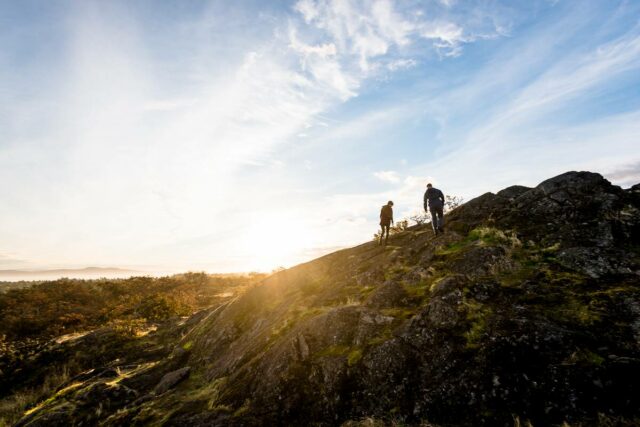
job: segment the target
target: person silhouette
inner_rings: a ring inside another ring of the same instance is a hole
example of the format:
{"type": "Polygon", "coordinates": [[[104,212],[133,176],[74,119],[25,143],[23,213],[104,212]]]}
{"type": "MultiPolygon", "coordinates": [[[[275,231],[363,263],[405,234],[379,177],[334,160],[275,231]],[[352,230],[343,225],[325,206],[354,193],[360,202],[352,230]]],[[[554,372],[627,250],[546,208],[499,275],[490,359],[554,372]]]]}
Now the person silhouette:
{"type": "Polygon", "coordinates": [[[436,235],[444,232],[444,217],[443,213],[445,198],[444,194],[440,190],[433,187],[431,183],[427,183],[427,189],[424,195],[424,209],[429,211],[431,215],[431,221],[434,232],[436,235]]]}
{"type": "Polygon", "coordinates": [[[390,226],[393,222],[393,201],[389,201],[386,205],[382,206],[380,214],[380,219],[381,233],[380,238],[379,245],[382,245],[383,237],[385,237],[384,243],[386,246],[388,239],[390,226]]]}

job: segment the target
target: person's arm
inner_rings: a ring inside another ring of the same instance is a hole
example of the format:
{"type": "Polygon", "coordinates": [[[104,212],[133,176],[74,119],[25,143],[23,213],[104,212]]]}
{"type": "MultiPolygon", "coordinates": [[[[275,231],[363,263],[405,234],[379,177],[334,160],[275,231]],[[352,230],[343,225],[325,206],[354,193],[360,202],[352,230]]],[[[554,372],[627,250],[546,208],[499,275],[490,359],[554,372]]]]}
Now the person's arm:
{"type": "Polygon", "coordinates": [[[393,210],[392,208],[390,209],[391,213],[391,223],[394,224],[393,214],[393,210]]]}
{"type": "Polygon", "coordinates": [[[440,195],[443,205],[445,202],[445,197],[442,191],[440,191],[440,195]]]}

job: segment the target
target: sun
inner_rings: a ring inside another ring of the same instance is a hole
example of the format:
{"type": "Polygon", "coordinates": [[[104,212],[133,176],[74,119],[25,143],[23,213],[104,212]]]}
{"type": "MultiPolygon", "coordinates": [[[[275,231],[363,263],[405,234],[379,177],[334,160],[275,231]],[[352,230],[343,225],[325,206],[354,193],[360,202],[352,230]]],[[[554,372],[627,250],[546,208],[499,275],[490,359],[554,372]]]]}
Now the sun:
{"type": "Polygon", "coordinates": [[[305,225],[301,220],[273,215],[262,216],[247,227],[241,241],[241,250],[244,256],[248,256],[250,269],[265,271],[271,270],[283,266],[287,267],[304,260],[304,250],[311,248],[316,240],[316,236],[312,229],[305,225]]]}

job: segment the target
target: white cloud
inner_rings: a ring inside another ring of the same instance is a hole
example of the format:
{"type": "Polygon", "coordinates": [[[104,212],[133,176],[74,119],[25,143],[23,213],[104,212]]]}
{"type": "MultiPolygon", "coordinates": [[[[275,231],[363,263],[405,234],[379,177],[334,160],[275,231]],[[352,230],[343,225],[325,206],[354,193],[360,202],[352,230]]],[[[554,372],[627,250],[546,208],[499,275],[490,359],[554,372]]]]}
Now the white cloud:
{"type": "MultiPolygon", "coordinates": [[[[302,31],[300,25],[292,24],[294,28],[289,31],[290,47],[305,55],[304,63],[308,70],[320,81],[338,81],[351,82],[354,88],[358,86],[357,82],[378,72],[383,68],[393,71],[415,65],[415,58],[407,57],[406,48],[423,38],[432,42],[432,47],[445,56],[459,56],[462,50],[462,44],[475,40],[476,36],[467,34],[462,26],[448,20],[438,19],[428,20],[415,9],[401,10],[398,4],[387,0],[377,0],[373,2],[318,0],[300,0],[293,8],[302,15],[305,24],[319,30],[315,33],[307,31],[307,37],[318,40],[316,43],[300,41],[302,31]],[[323,58],[323,62],[310,60],[308,56],[313,53],[323,58]],[[330,72],[317,73],[313,70],[317,67],[329,68],[330,72]]],[[[330,84],[342,91],[343,99],[354,94],[346,84],[330,84]]]]}
{"type": "Polygon", "coordinates": [[[15,269],[24,268],[29,266],[28,262],[22,259],[16,258],[15,255],[11,254],[4,253],[0,253],[0,269],[15,269]]]}
{"type": "Polygon", "coordinates": [[[445,56],[453,57],[458,56],[461,54],[463,43],[472,40],[464,37],[464,30],[459,26],[450,22],[444,22],[442,23],[428,23],[423,25],[420,31],[421,36],[428,39],[432,39],[436,40],[435,45],[445,56]]]}
{"type": "Polygon", "coordinates": [[[395,183],[400,181],[400,177],[396,171],[381,171],[373,173],[375,174],[373,175],[380,180],[384,182],[395,183]]]}
{"type": "Polygon", "coordinates": [[[485,124],[469,134],[468,143],[477,146],[483,143],[495,144],[505,132],[516,132],[523,122],[530,122],[558,109],[581,94],[597,86],[609,83],[613,77],[630,70],[640,68],[640,35],[631,33],[611,42],[599,46],[590,52],[570,55],[524,87],[485,124]]]}
{"type": "Polygon", "coordinates": [[[312,22],[319,14],[318,9],[314,0],[300,0],[295,4],[294,9],[302,14],[306,23],[312,22]]]}
{"type": "Polygon", "coordinates": [[[458,0],[438,0],[440,3],[447,7],[450,7],[454,5],[457,1],[458,0]]]}
{"type": "Polygon", "coordinates": [[[633,163],[625,163],[604,172],[605,177],[614,183],[624,187],[628,187],[633,185],[640,184],[640,160],[633,163]]]}
{"type": "Polygon", "coordinates": [[[335,56],[337,52],[336,47],[334,43],[327,43],[315,45],[309,45],[299,41],[296,35],[296,31],[294,27],[291,27],[289,31],[289,47],[295,51],[305,56],[312,55],[317,55],[322,58],[325,59],[332,56],[335,56]]]}
{"type": "Polygon", "coordinates": [[[395,71],[405,69],[411,68],[415,67],[418,63],[415,59],[400,59],[389,62],[386,67],[391,71],[395,71]]]}

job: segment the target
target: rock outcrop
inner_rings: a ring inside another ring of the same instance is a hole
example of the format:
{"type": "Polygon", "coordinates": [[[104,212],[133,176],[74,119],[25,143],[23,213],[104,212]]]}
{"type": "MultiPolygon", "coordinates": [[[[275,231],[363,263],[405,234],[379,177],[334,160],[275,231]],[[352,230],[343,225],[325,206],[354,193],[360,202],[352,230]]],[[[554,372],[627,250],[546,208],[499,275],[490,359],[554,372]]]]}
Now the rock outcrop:
{"type": "Polygon", "coordinates": [[[357,425],[364,419],[420,425],[513,425],[514,421],[539,425],[579,424],[586,425],[637,425],[640,421],[640,192],[637,186],[624,191],[593,172],[570,172],[545,181],[534,188],[516,186],[472,200],[447,215],[448,232],[436,238],[425,224],[392,236],[386,248],[372,241],[275,274],[234,301],[199,315],[170,334],[160,329],[152,334],[168,336],[164,349],[129,366],[126,355],[111,363],[115,376],[100,368],[63,384],[57,393],[25,417],[19,425],[65,424],[218,426],[239,425],[357,425]]]}

